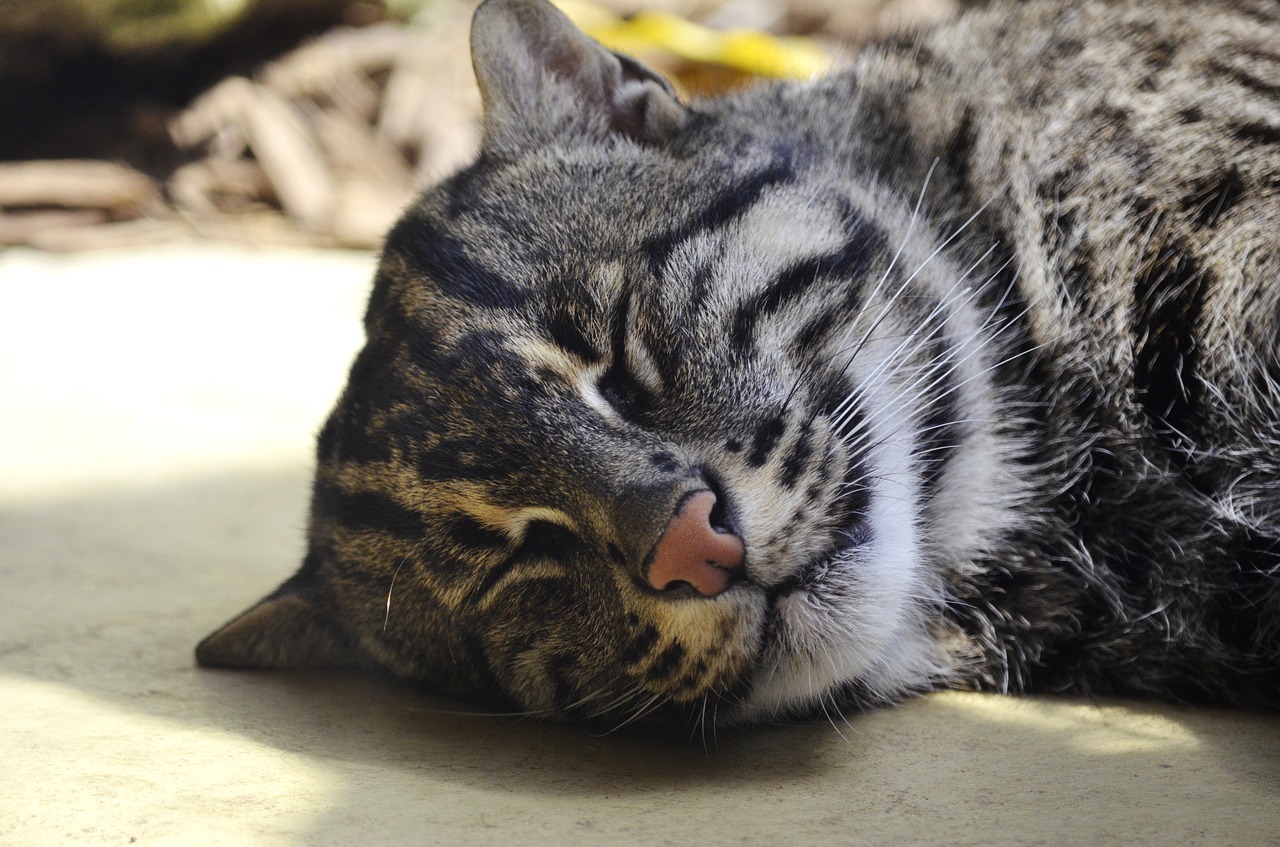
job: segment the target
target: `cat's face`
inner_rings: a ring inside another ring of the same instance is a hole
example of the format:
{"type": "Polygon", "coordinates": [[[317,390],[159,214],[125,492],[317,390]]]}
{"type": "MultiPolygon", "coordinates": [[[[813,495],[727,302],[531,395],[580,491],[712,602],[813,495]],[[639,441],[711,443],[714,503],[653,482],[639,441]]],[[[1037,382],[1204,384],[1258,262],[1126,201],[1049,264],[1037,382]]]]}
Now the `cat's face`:
{"type": "Polygon", "coordinates": [[[368,660],[442,690],[536,713],[621,723],[646,714],[747,719],[812,709],[831,697],[889,697],[941,670],[943,660],[926,628],[936,587],[923,563],[922,507],[958,432],[951,394],[985,363],[969,349],[981,331],[955,295],[957,272],[915,246],[909,212],[867,188],[853,189],[809,155],[739,134],[716,147],[715,115],[687,113],[659,82],[588,43],[552,11],[534,2],[489,3],[478,13],[474,50],[486,101],[486,149],[475,165],[428,192],[390,233],[367,317],[369,340],[320,439],[308,559],[294,580],[201,646],[201,660],[211,664],[286,666],[368,660]],[[590,79],[564,78],[569,64],[590,79]]]}

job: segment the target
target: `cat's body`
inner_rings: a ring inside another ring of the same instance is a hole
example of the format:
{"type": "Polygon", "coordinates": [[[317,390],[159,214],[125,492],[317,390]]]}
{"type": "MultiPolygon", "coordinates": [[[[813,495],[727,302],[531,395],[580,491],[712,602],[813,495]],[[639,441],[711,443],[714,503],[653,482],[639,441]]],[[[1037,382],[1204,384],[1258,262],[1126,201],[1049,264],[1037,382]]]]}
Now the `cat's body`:
{"type": "Polygon", "coordinates": [[[369,341],[321,438],[308,557],[297,577],[200,646],[205,664],[266,667],[372,663],[440,689],[537,713],[620,722],[645,714],[745,721],[886,701],[935,687],[1106,692],[1275,704],[1280,693],[1280,6],[1262,0],[1154,10],[1142,3],[992,5],[920,39],[867,50],[849,70],[808,85],[779,84],[685,108],[645,69],[604,52],[537,1],[492,0],[477,13],[472,49],[486,104],[485,143],[478,163],[429,191],[390,234],[367,318],[369,341]]]}

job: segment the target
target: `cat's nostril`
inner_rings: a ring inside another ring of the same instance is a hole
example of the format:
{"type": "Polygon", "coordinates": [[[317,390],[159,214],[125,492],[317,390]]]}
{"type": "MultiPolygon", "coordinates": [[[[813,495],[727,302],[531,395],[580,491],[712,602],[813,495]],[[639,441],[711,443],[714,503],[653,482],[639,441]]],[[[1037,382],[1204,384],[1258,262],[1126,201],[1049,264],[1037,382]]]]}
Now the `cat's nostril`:
{"type": "Polygon", "coordinates": [[[728,533],[732,532],[728,522],[724,498],[717,492],[713,489],[716,499],[708,516],[708,522],[713,531],[724,533],[728,533]]]}
{"type": "Polygon", "coordinates": [[[737,535],[716,526],[711,519],[719,499],[713,490],[703,489],[693,493],[683,501],[655,547],[646,575],[650,586],[662,592],[681,584],[690,585],[700,596],[711,597],[724,592],[734,582],[741,578],[745,563],[745,545],[737,535]]]}
{"type": "Polygon", "coordinates": [[[708,517],[709,524],[714,531],[738,535],[737,529],[729,514],[728,505],[728,500],[725,496],[719,483],[715,477],[704,469],[699,468],[696,473],[715,497],[715,501],[708,517]]]}

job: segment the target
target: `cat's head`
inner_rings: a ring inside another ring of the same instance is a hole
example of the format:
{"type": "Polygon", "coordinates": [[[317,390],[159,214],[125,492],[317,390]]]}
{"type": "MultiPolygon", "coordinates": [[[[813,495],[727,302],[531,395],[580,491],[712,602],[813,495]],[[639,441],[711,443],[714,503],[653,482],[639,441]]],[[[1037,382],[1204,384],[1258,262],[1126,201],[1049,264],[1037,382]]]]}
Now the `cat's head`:
{"type": "Polygon", "coordinates": [[[368,341],[319,440],[308,554],[298,575],[200,644],[204,664],[241,667],[380,666],[443,691],[535,713],[620,723],[644,714],[752,719],[813,709],[827,699],[886,698],[928,684],[949,662],[930,629],[941,589],[927,561],[926,502],[967,427],[956,408],[984,401],[969,384],[988,364],[978,348],[984,332],[946,258],[928,259],[933,237],[895,197],[824,159],[809,130],[742,120],[731,102],[686,106],[650,70],[602,49],[541,0],[489,0],[476,14],[471,48],[485,106],[483,147],[475,164],[426,192],[389,234],[366,318],[368,341]]]}

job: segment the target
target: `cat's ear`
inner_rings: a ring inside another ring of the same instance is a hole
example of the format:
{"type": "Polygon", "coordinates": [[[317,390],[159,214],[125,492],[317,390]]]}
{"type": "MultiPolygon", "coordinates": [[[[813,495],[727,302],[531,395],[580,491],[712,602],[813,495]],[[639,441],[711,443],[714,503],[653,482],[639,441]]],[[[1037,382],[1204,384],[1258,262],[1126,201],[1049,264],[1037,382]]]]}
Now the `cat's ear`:
{"type": "Polygon", "coordinates": [[[196,648],[196,659],[203,666],[245,669],[312,669],[363,668],[373,664],[368,655],[317,606],[307,590],[308,568],[302,570],[273,593],[205,638],[196,648]]]}
{"type": "Polygon", "coordinates": [[[474,14],[471,39],[472,60],[484,103],[484,132],[486,148],[522,149],[570,134],[596,138],[616,133],[642,143],[657,143],[677,133],[689,115],[666,80],[632,59],[612,53],[577,29],[564,14],[544,0],[486,0],[474,14]]]}

